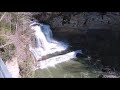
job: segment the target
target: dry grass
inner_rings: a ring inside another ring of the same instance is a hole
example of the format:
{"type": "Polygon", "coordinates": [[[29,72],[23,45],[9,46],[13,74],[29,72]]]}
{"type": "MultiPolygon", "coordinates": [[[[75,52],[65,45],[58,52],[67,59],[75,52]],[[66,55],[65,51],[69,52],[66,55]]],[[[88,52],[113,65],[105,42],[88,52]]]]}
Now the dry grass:
{"type": "Polygon", "coordinates": [[[20,12],[9,12],[3,13],[5,12],[0,12],[0,19],[1,17],[0,22],[0,46],[3,45],[5,45],[3,48],[1,48],[0,53],[0,57],[2,57],[5,61],[10,60],[11,60],[12,57],[16,56],[18,60],[18,62],[20,69],[20,73],[23,78],[28,77],[26,78],[32,77],[34,76],[34,72],[33,72],[32,68],[34,64],[34,62],[33,58],[30,57],[30,55],[27,45],[29,43],[30,39],[30,34],[29,30],[30,32],[29,24],[30,20],[29,17],[31,16],[30,13],[20,12]],[[6,45],[5,44],[10,42],[13,44],[10,44],[6,45]]]}
{"type": "Polygon", "coordinates": [[[33,60],[29,58],[29,59],[25,61],[22,63],[21,62],[20,69],[20,74],[22,77],[23,78],[34,78],[34,76],[35,72],[33,68],[35,63],[34,62],[33,60]]]}

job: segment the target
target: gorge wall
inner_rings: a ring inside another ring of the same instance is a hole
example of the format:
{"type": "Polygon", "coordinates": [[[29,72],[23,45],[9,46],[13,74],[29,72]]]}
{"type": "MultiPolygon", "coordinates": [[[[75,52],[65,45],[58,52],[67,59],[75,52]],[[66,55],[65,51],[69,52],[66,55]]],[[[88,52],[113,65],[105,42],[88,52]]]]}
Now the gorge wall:
{"type": "Polygon", "coordinates": [[[93,62],[95,62],[99,59],[100,59],[102,64],[106,66],[117,67],[119,66],[120,62],[120,47],[119,49],[120,43],[119,44],[120,36],[120,16],[120,12],[35,12],[37,13],[32,13],[33,17],[34,18],[40,22],[50,23],[48,24],[50,24],[53,31],[53,34],[55,38],[61,39],[63,38],[68,40],[71,45],[71,49],[81,49],[85,52],[84,53],[91,56],[93,60],[93,62]]]}

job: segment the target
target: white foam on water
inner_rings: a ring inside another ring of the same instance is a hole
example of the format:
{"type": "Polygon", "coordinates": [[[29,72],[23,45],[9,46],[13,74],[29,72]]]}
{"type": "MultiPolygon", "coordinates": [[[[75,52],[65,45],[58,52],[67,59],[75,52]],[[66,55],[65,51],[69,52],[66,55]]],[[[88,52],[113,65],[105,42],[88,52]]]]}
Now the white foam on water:
{"type": "Polygon", "coordinates": [[[78,58],[76,56],[77,53],[82,53],[82,51],[80,50],[75,50],[77,51],[73,51],[66,54],[53,57],[42,61],[39,61],[37,64],[37,68],[35,69],[40,69],[38,68],[43,69],[50,67],[55,67],[55,65],[60,63],[64,62],[74,59],[78,58]]]}
{"type": "Polygon", "coordinates": [[[60,52],[66,50],[68,48],[68,44],[67,44],[63,42],[59,42],[53,39],[52,31],[51,30],[49,25],[41,24],[39,24],[35,22],[33,22],[30,26],[33,31],[34,29],[35,33],[34,32],[36,40],[35,46],[37,47],[34,48],[30,45],[29,44],[29,49],[33,54],[36,59],[37,60],[38,60],[43,56],[57,52],[60,52]]]}
{"type": "Polygon", "coordinates": [[[78,53],[82,53],[81,50],[77,50],[72,52],[70,52],[66,54],[57,56],[44,60],[42,60],[40,59],[42,59],[42,55],[43,56],[57,52],[60,52],[65,50],[69,48],[68,47],[69,45],[61,41],[57,41],[53,39],[52,31],[51,30],[49,25],[42,24],[34,22],[30,25],[30,26],[32,30],[36,31],[35,32],[34,35],[35,33],[36,43],[35,48],[34,48],[30,45],[29,44],[29,49],[33,54],[36,59],[37,61],[38,59],[42,61],[38,61],[36,68],[36,69],[40,69],[38,68],[42,69],[50,67],[55,67],[55,65],[63,62],[69,61],[69,60],[77,58],[76,55],[78,53]]]}

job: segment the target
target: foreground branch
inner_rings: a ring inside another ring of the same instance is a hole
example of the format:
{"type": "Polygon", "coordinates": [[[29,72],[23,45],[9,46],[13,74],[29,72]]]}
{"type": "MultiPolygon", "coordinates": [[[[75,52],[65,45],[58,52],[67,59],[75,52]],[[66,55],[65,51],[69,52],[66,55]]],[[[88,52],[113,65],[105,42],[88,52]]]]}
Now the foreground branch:
{"type": "Polygon", "coordinates": [[[6,12],[4,12],[0,19],[0,23],[6,14],[6,12]]]}
{"type": "Polygon", "coordinates": [[[0,46],[0,48],[2,48],[10,44],[12,44],[12,42],[8,42],[10,43],[7,43],[3,45],[0,46]]]}

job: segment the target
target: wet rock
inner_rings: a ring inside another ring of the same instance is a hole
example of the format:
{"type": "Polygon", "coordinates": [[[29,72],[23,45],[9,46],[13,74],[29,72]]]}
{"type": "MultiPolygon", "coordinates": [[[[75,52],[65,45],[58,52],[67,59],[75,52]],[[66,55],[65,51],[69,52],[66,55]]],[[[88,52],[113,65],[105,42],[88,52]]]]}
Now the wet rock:
{"type": "Polygon", "coordinates": [[[0,48],[0,51],[3,52],[5,51],[4,48],[0,48]]]}
{"type": "Polygon", "coordinates": [[[76,57],[81,58],[88,58],[88,56],[84,54],[78,53],[76,56],[76,57]]]}
{"type": "Polygon", "coordinates": [[[104,78],[104,74],[103,76],[102,74],[97,77],[99,78],[104,78]]]}
{"type": "Polygon", "coordinates": [[[120,78],[119,76],[113,75],[104,75],[105,78],[120,78]]]}
{"type": "Polygon", "coordinates": [[[120,17],[119,12],[35,12],[37,13],[32,13],[34,18],[38,20],[39,21],[49,22],[53,28],[58,27],[69,27],[84,28],[82,29],[88,28],[86,29],[95,28],[101,28],[110,27],[110,25],[117,25],[118,23],[118,27],[120,22],[120,17]]]}

